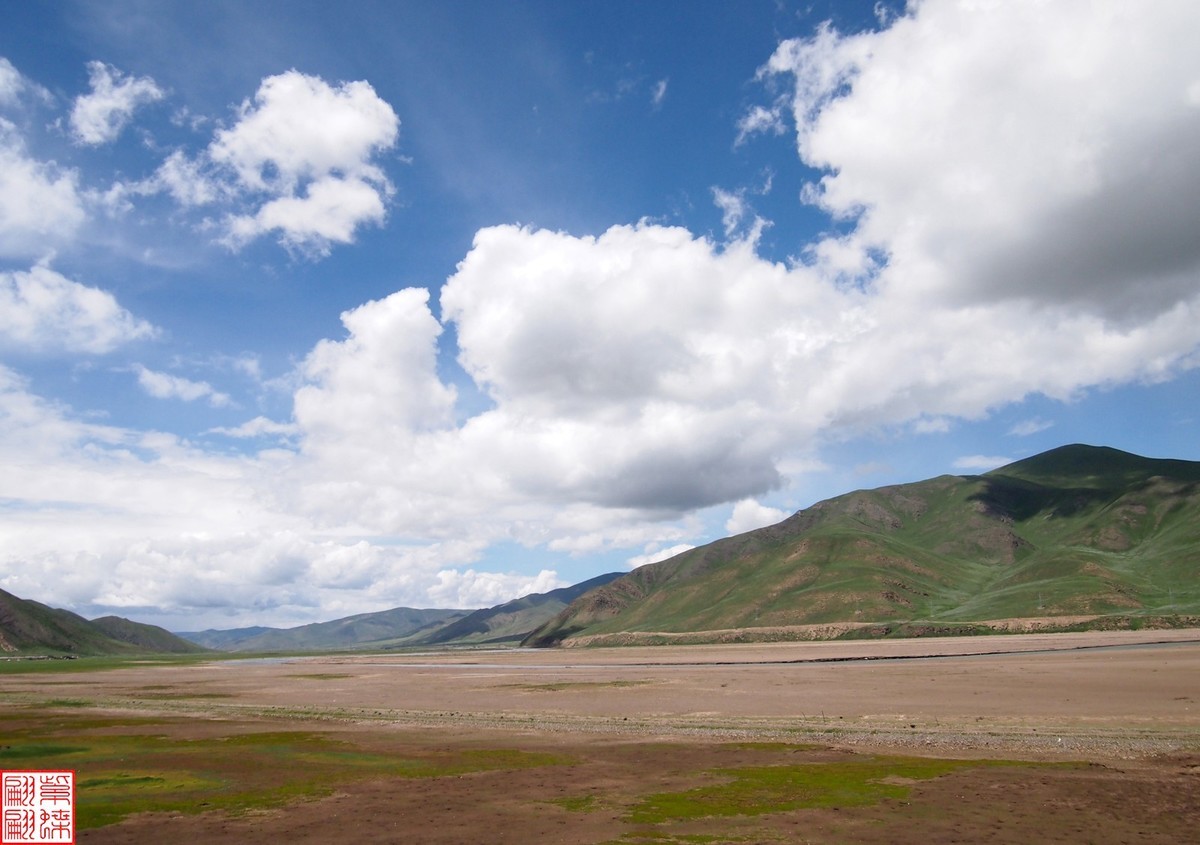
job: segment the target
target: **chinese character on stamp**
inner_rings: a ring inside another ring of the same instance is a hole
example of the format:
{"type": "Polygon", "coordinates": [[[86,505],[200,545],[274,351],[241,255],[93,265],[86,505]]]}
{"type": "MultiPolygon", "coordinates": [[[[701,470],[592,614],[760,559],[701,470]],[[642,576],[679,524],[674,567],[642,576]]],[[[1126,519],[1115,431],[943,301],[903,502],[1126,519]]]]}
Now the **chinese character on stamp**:
{"type": "Polygon", "coordinates": [[[75,771],[0,771],[0,806],[2,813],[0,824],[0,845],[46,845],[50,843],[71,845],[75,841],[74,828],[75,771]]]}

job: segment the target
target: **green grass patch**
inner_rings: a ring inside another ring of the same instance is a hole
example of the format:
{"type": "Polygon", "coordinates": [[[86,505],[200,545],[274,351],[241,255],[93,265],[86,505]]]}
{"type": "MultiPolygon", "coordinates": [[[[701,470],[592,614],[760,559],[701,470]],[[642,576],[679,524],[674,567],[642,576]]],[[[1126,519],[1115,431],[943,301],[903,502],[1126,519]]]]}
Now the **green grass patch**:
{"type": "MultiPolygon", "coordinates": [[[[69,709],[65,712],[47,711],[47,705],[37,704],[18,708],[0,708],[0,718],[4,723],[4,739],[31,738],[43,738],[64,732],[75,735],[83,731],[133,727],[137,728],[168,723],[167,717],[151,716],[116,716],[82,715],[69,709]]],[[[73,708],[73,704],[66,707],[73,708]]]]}
{"type": "Polygon", "coordinates": [[[17,674],[65,674],[101,671],[131,667],[191,665],[223,659],[222,656],[211,654],[188,654],[184,655],[136,655],[79,657],[72,659],[45,659],[41,660],[25,659],[0,660],[0,675],[17,674]]]}
{"type": "Polygon", "coordinates": [[[760,837],[696,834],[671,834],[654,831],[656,832],[637,832],[624,834],[619,841],[620,845],[707,845],[711,843],[719,843],[725,845],[729,843],[748,842],[759,843],[763,841],[760,837]]]}
{"type": "Polygon", "coordinates": [[[602,688],[622,688],[646,685],[655,682],[646,680],[634,681],[623,681],[595,682],[554,682],[541,684],[523,683],[502,685],[506,688],[540,692],[553,692],[571,690],[592,690],[602,688]]]}
{"type": "Polygon", "coordinates": [[[343,679],[353,677],[351,673],[330,673],[289,674],[284,677],[307,680],[332,680],[343,679]]]}
{"type": "Polygon", "coordinates": [[[888,799],[901,800],[907,797],[914,783],[945,775],[962,768],[996,764],[991,762],[892,757],[880,757],[840,762],[815,762],[796,765],[770,765],[712,770],[709,774],[717,781],[710,785],[680,792],[660,793],[645,797],[628,812],[627,820],[640,824],[661,824],[713,817],[750,816],[812,808],[854,807],[872,805],[888,799]]]}
{"type": "Polygon", "coordinates": [[[579,796],[569,796],[554,800],[551,803],[572,812],[592,812],[599,809],[600,804],[596,796],[590,794],[579,796]]]}
{"type": "Polygon", "coordinates": [[[775,741],[747,741],[743,742],[726,743],[730,748],[755,751],[790,753],[819,750],[824,746],[808,743],[791,743],[775,741]]]}
{"type": "Polygon", "coordinates": [[[144,700],[166,701],[171,700],[197,700],[223,699],[235,697],[232,694],[211,692],[199,692],[191,693],[183,691],[177,692],[158,692],[142,693],[137,697],[144,700]]]}
{"type": "Polygon", "coordinates": [[[0,761],[35,760],[86,751],[84,747],[74,746],[43,744],[21,744],[17,745],[0,745],[0,761]]]}
{"type": "Polygon", "coordinates": [[[331,794],[340,784],[371,777],[439,777],[570,764],[574,760],[560,755],[490,748],[393,754],[362,750],[359,746],[315,732],[295,731],[257,732],[202,739],[188,739],[162,735],[100,734],[91,729],[132,721],[154,724],[155,720],[101,720],[70,713],[58,713],[14,722],[18,730],[8,731],[0,748],[0,762],[16,761],[18,768],[69,768],[77,771],[77,826],[80,831],[105,826],[140,812],[191,813],[221,811],[237,814],[331,794]]]}

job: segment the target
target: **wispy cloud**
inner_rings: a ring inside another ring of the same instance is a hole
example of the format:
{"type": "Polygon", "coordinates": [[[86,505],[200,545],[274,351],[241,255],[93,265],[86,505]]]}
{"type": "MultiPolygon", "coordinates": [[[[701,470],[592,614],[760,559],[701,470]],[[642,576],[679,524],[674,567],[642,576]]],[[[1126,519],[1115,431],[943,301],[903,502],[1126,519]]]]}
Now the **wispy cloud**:
{"type": "Polygon", "coordinates": [[[651,89],[651,100],[652,106],[656,109],[661,108],[667,94],[669,79],[663,78],[654,83],[651,89]]]}
{"type": "Polygon", "coordinates": [[[1013,459],[1001,456],[971,455],[958,458],[952,464],[957,469],[987,471],[1009,464],[1013,459]]]}
{"type": "Polygon", "coordinates": [[[151,396],[162,399],[177,399],[189,402],[204,399],[213,407],[227,407],[233,404],[229,396],[216,390],[208,382],[195,381],[166,373],[151,370],[141,365],[136,365],[134,369],[140,387],[151,396]]]}
{"type": "Polygon", "coordinates": [[[252,419],[236,427],[216,427],[209,429],[208,434],[218,434],[234,438],[245,439],[264,437],[291,438],[299,433],[298,427],[290,423],[281,423],[260,416],[252,419]]]}
{"type": "Polygon", "coordinates": [[[1020,422],[1009,429],[1008,434],[1012,436],[1018,436],[1023,437],[1033,435],[1049,429],[1054,426],[1054,422],[1035,417],[1020,422]]]}

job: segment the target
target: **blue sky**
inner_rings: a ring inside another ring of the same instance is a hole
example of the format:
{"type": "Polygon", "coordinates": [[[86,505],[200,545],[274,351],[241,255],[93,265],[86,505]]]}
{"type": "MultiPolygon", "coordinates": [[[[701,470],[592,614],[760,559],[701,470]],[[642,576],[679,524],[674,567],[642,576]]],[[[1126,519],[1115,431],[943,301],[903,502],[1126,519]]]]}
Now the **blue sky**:
{"type": "Polygon", "coordinates": [[[851,489],[985,470],[1069,442],[1104,444],[1151,456],[1200,459],[1196,435],[1200,353],[1200,14],[1192,3],[789,2],[681,3],[20,3],[5,8],[0,49],[0,588],[90,616],[112,613],[177,629],[298,624],[397,606],[483,606],[625,568],[762,524],[851,489]]]}

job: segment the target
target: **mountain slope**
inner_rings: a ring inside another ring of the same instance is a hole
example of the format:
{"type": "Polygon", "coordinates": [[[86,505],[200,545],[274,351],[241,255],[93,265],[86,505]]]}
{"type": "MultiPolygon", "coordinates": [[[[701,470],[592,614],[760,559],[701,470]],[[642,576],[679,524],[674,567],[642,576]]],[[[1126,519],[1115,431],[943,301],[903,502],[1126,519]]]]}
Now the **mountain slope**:
{"type": "Polygon", "coordinates": [[[182,633],[178,636],[214,649],[238,652],[251,652],[356,649],[381,649],[415,646],[517,642],[558,613],[577,597],[618,577],[621,573],[610,573],[576,585],[540,594],[532,594],[494,607],[471,611],[464,610],[399,608],[285,629],[257,627],[182,633]]]}
{"type": "Polygon", "coordinates": [[[132,645],[143,651],[159,654],[202,653],[209,649],[186,640],[158,626],[134,622],[123,617],[107,616],[91,620],[90,624],[112,639],[132,645]]]}
{"type": "Polygon", "coordinates": [[[237,644],[263,634],[285,630],[261,626],[252,626],[233,629],[209,629],[197,632],[177,632],[177,636],[207,648],[217,650],[235,651],[237,644]]]}
{"type": "Polygon", "coordinates": [[[248,652],[298,651],[364,647],[369,643],[386,643],[411,637],[418,632],[460,618],[469,611],[450,609],[429,609],[395,608],[390,610],[356,615],[326,622],[316,623],[286,629],[270,628],[250,628],[180,633],[181,637],[208,647],[227,651],[248,652]]]}
{"type": "Polygon", "coordinates": [[[619,577],[622,573],[609,573],[572,586],[538,594],[531,594],[497,606],[479,610],[448,624],[417,640],[420,644],[485,643],[518,642],[564,609],[571,602],[588,591],[604,585],[619,577]]]}
{"type": "Polygon", "coordinates": [[[572,637],[630,632],[684,632],[839,623],[922,621],[955,624],[1000,618],[1104,614],[1193,613],[1200,611],[1200,463],[1144,458],[1105,448],[1074,444],[977,476],[943,476],[914,483],[851,493],[813,505],[778,524],[719,541],[639,569],[582,597],[524,641],[529,645],[551,645],[572,637]]]}
{"type": "Polygon", "coordinates": [[[161,628],[134,622],[118,617],[107,617],[92,621],[65,610],[52,608],[34,601],[22,599],[0,589],[0,652],[23,654],[83,655],[200,652],[206,650],[181,639],[161,628]]]}

